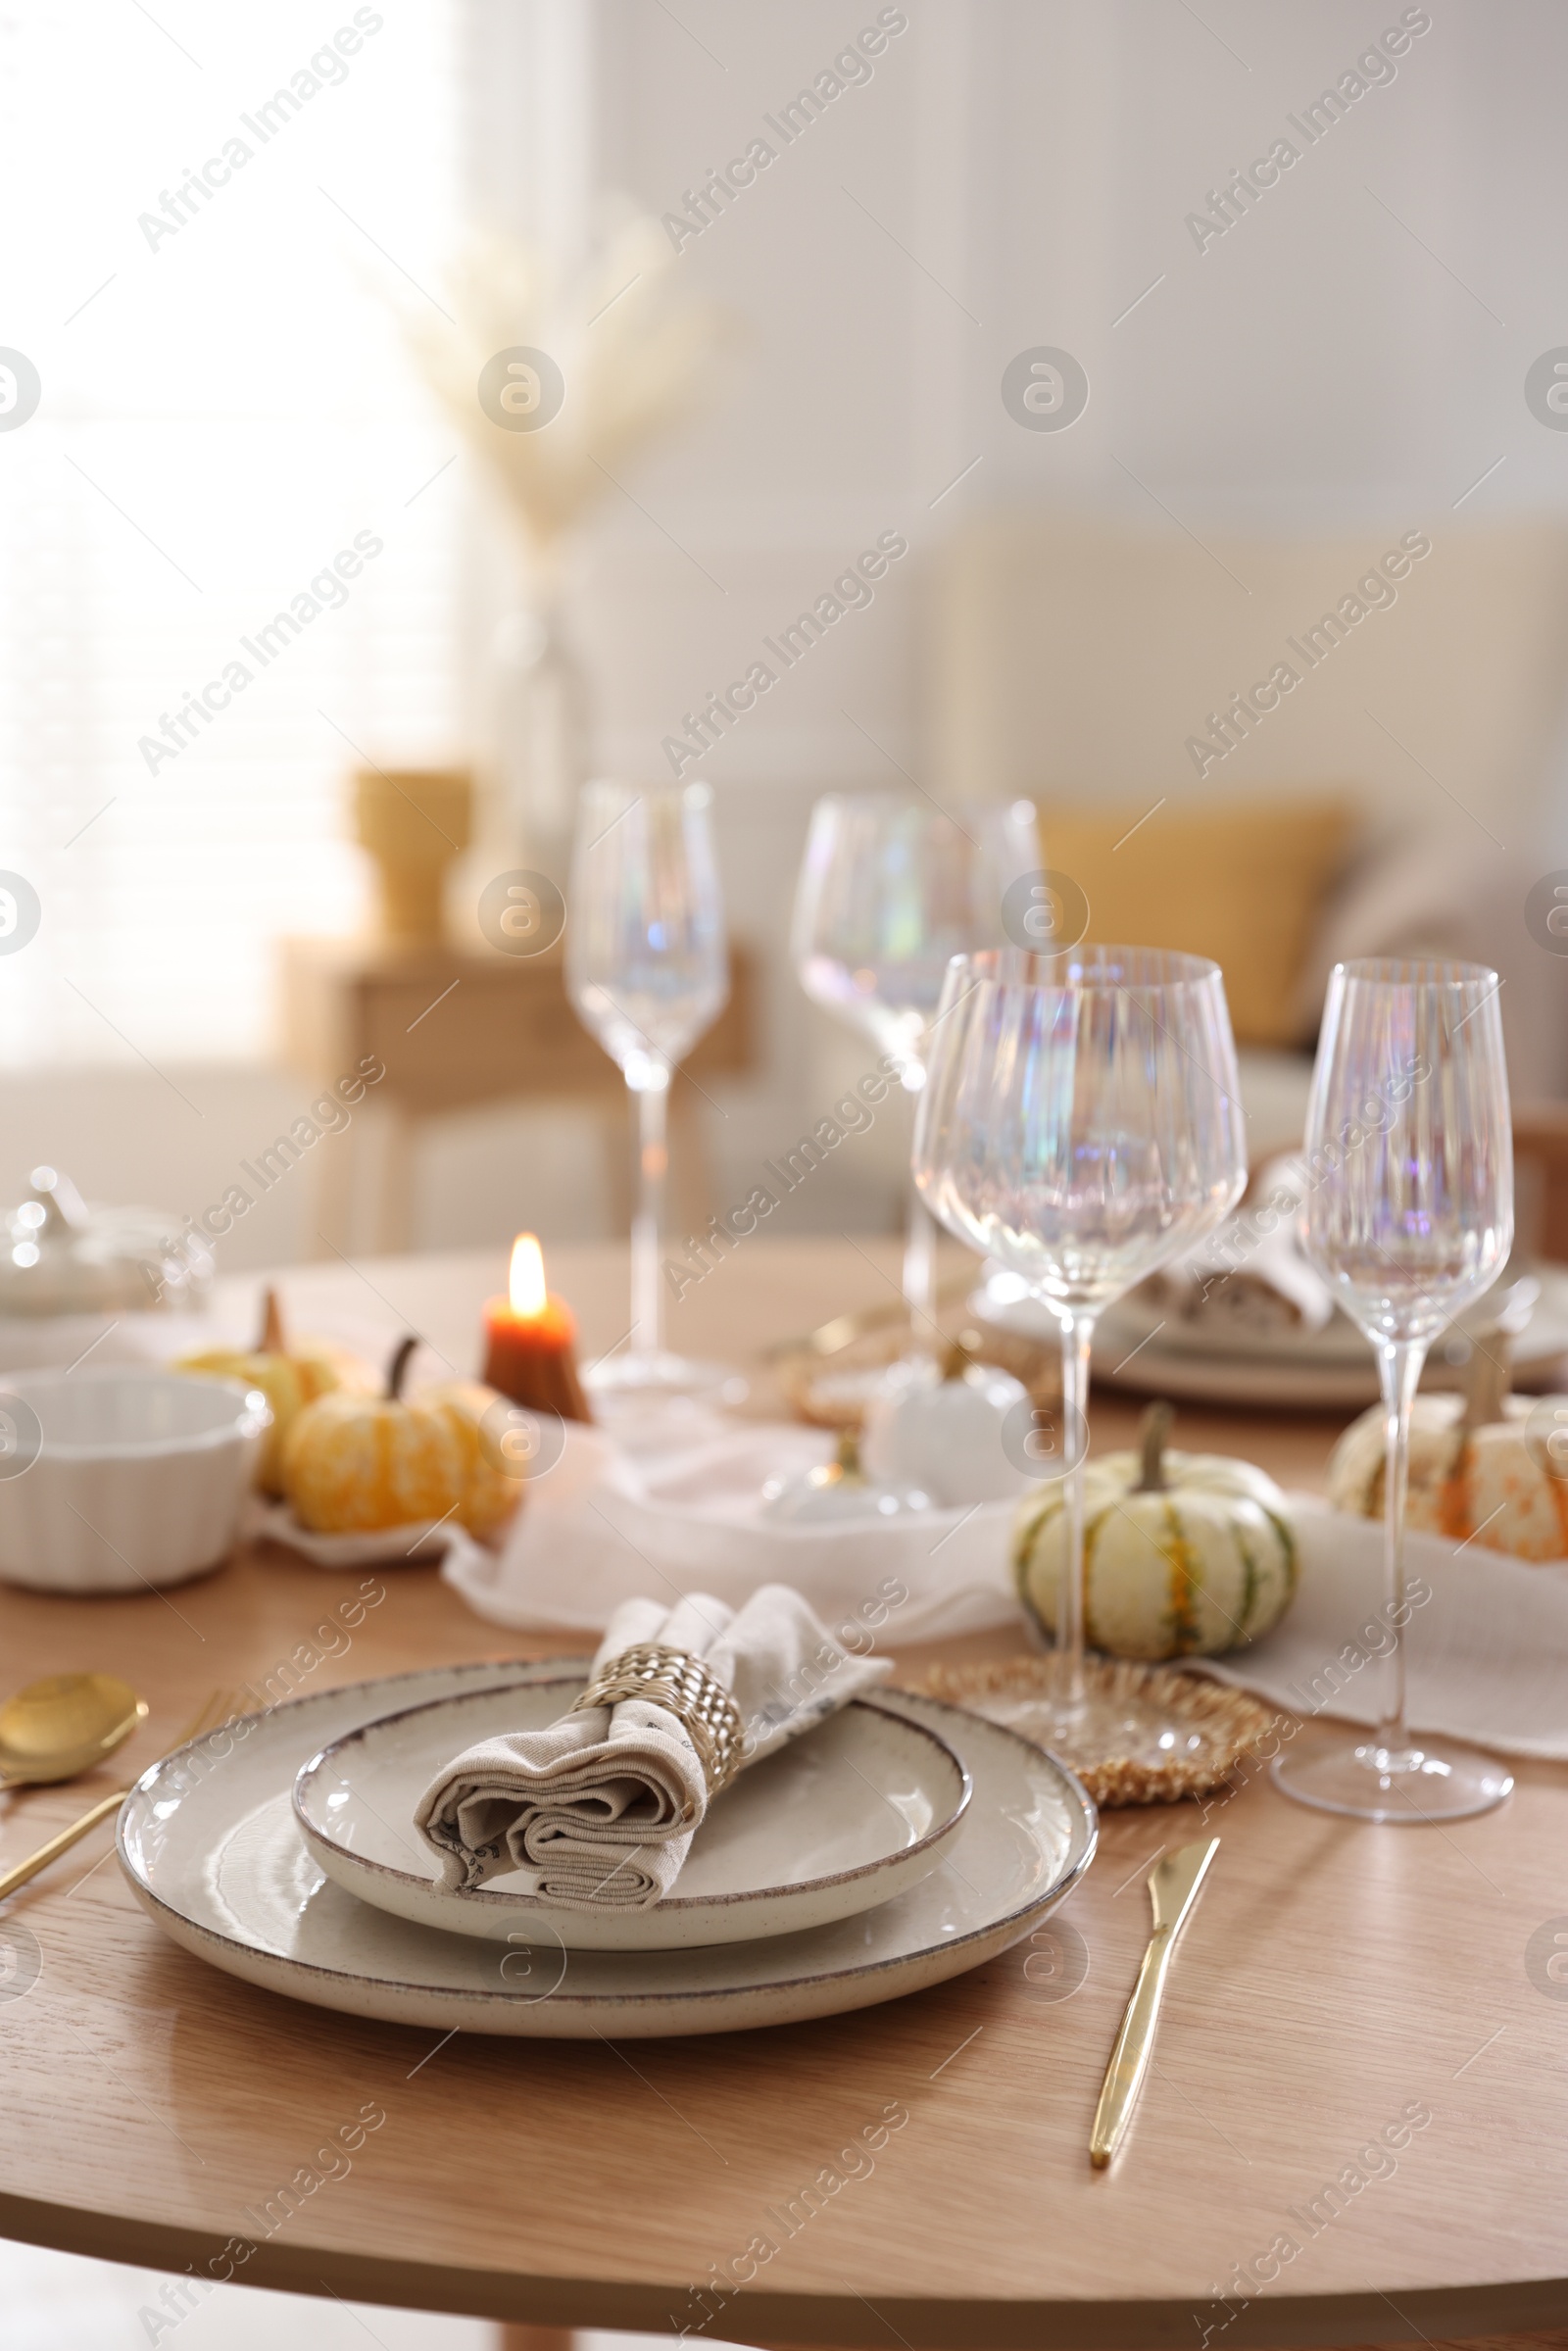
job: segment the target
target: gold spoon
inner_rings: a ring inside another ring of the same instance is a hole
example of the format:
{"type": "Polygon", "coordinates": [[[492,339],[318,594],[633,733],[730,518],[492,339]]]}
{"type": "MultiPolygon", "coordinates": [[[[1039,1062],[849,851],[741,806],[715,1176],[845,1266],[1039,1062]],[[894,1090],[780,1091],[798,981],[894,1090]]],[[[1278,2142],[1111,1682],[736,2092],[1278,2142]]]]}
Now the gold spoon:
{"type": "Polygon", "coordinates": [[[148,1713],[148,1703],[120,1678],[101,1673],[75,1673],[49,1677],[29,1684],[0,1706],[0,1785],[59,1783],[80,1775],[110,1755],[127,1739],[148,1713]]]}

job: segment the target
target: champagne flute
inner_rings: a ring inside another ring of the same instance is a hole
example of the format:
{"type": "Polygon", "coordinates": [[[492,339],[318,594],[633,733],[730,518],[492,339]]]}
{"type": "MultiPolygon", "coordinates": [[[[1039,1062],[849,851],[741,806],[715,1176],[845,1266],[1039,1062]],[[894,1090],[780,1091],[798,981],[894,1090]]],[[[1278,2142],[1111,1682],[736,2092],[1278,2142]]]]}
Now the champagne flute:
{"type": "Polygon", "coordinates": [[[731,1391],[738,1376],[724,1365],[692,1361],[670,1351],[664,1344],[661,1257],[667,1153],[667,1098],[674,1067],[717,1017],[729,995],[722,905],[710,825],[710,792],[706,785],[637,787],[596,780],[580,793],[571,867],[565,963],[568,996],[581,1020],[622,1071],[637,1107],[638,1188],[631,1237],[631,1347],[626,1353],[613,1350],[584,1374],[595,1402],[643,1404],[731,1391]]]}
{"type": "Polygon", "coordinates": [[[1511,1122],[1496,973],[1473,964],[1388,958],[1342,964],[1332,974],[1314,1074],[1305,1143],[1310,1182],[1300,1218],[1303,1249],[1376,1351],[1386,1425],[1385,1613],[1392,1645],[1382,1659],[1382,1713],[1375,1729],[1356,1742],[1276,1757],[1273,1775],[1285,1792],[1305,1804],[1366,1820],[1414,1824],[1465,1817],[1499,1803],[1513,1786],[1507,1770],[1476,1751],[1409,1734],[1405,1721],[1404,1629],[1410,1613],[1404,1587],[1403,1536],[1411,1406],[1431,1340],[1492,1284],[1510,1251],[1513,1217],[1511,1122]]]}
{"type": "Polygon", "coordinates": [[[1157,1747],[1168,1722],[1157,1710],[1135,1723],[1126,1704],[1087,1696],[1083,1665],[1084,1491],[1090,1348],[1101,1310],[1221,1222],[1246,1186],[1246,1158],[1234,1044],[1220,970],[1203,958],[1150,949],[1087,945],[1054,956],[990,951],[954,959],[929,1039],[929,1077],[919,1105],[913,1160],[915,1180],[936,1218],[958,1238],[1017,1273],[1055,1314],[1062,1330],[1062,1437],[1054,1457],[1067,1482],[1067,1552],[1058,1586],[1055,1688],[1041,1728],[1055,1748],[1083,1762],[1157,1747]]]}
{"type": "MultiPolygon", "coordinates": [[[[933,803],[887,792],[824,795],[813,808],[795,905],[791,950],[805,992],[898,1060],[903,1088],[916,1098],[926,1079],[924,1039],[941,995],[948,964],[956,954],[1004,942],[1003,898],[1010,882],[1041,867],[1034,805],[1026,801],[947,812],[933,803]]],[[[912,1327],[932,1324],[935,1235],[917,1191],[911,1187],[907,1207],[903,1286],[912,1327]]]]}

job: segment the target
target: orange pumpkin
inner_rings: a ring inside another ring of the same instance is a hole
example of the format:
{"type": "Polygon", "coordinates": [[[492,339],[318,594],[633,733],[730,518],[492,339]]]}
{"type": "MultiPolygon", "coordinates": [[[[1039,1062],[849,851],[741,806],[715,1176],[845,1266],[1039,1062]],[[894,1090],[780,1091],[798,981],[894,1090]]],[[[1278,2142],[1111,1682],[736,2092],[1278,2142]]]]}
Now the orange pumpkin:
{"type": "MultiPolygon", "coordinates": [[[[1421,1394],[1415,1397],[1412,1416],[1406,1525],[1537,1563],[1568,1557],[1568,1481],[1556,1475],[1545,1447],[1526,1432],[1529,1418],[1568,1399],[1524,1399],[1508,1395],[1507,1335],[1495,1332],[1475,1346],[1466,1371],[1465,1394],[1421,1394]]],[[[1342,1436],[1329,1462],[1328,1495],[1337,1507],[1379,1519],[1385,1511],[1385,1424],[1380,1405],[1361,1415],[1342,1436]]]]}
{"type": "Polygon", "coordinates": [[[470,1533],[482,1537],[502,1526],[520,1498],[521,1483],[490,1437],[485,1415],[506,1413],[506,1401],[476,1383],[455,1383],[403,1397],[402,1384],[416,1338],[403,1340],[392,1360],[384,1394],[370,1396],[339,1391],[321,1396],[299,1412],[282,1445],[283,1489],[302,1527],[323,1533],[374,1532],[454,1518],[470,1533]]]}
{"type": "Polygon", "coordinates": [[[254,1350],[211,1349],[178,1357],[172,1368],[196,1376],[237,1380],[262,1391],[271,1408],[272,1422],[258,1456],[254,1482],[260,1491],[274,1495],[282,1493],[281,1452],[283,1440],[299,1413],[318,1397],[340,1389],[364,1391],[376,1383],[371,1368],[347,1351],[318,1341],[291,1346],[286,1341],[276,1292],[270,1287],[265,1294],[263,1328],[254,1350]]]}

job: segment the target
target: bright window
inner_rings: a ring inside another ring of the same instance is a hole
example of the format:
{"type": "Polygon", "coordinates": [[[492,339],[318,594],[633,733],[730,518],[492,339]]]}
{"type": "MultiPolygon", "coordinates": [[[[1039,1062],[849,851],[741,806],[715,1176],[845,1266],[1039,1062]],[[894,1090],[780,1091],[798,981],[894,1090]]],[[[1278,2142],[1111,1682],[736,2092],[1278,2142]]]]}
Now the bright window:
{"type": "MultiPolygon", "coordinates": [[[[0,439],[0,868],[25,876],[42,906],[36,939],[0,958],[0,1063],[255,1057],[271,1042],[273,941],[282,932],[340,929],[355,919],[363,886],[358,856],[341,842],[341,785],[360,749],[379,762],[450,757],[457,739],[458,477],[453,441],[406,362],[383,286],[413,304],[440,298],[458,212],[458,11],[449,0],[276,0],[266,11],[172,0],[33,0],[0,19],[0,188],[9,224],[0,345],[30,360],[42,384],[36,414],[0,439]]],[[[20,386],[0,373],[0,425],[20,386]]]]}

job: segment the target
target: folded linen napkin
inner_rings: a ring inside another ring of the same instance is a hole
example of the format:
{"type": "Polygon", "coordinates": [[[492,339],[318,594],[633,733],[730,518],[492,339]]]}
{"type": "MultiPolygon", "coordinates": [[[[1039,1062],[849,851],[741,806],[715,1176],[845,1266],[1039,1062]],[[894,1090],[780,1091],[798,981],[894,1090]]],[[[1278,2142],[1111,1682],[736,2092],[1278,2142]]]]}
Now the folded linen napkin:
{"type": "MultiPolygon", "coordinates": [[[[548,1728],[488,1739],[467,1749],[438,1774],[416,1807],[415,1824],[440,1859],[446,1885],[470,1891],[498,1875],[528,1872],[539,1899],[576,1910],[650,1908],[671,1889],[708,1808],[709,1790],[699,1747],[676,1714],[647,1698],[569,1712],[548,1728]]],[[[751,1764],[812,1727],[891,1670],[889,1662],[854,1655],[833,1640],[798,1592],[777,1584],[760,1587],[738,1612],[702,1592],[685,1595],[672,1607],[641,1597],[617,1607],[592,1666],[593,1675],[629,1649],[651,1642],[695,1656],[732,1698],[742,1724],[744,1763],[751,1764]]]]}
{"type": "Polygon", "coordinates": [[[1195,1248],[1147,1280],[1139,1293],[1186,1325],[1232,1332],[1241,1339],[1286,1330],[1311,1334],[1325,1327],[1335,1311],[1332,1292],[1301,1250],[1296,1215],[1311,1187],[1311,1172],[1299,1154],[1276,1158],[1262,1169],[1252,1201],[1195,1248]]]}

